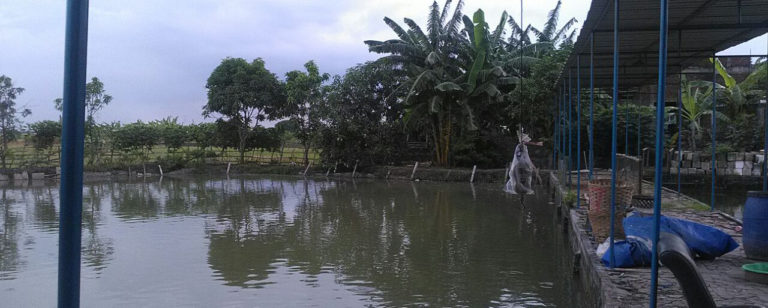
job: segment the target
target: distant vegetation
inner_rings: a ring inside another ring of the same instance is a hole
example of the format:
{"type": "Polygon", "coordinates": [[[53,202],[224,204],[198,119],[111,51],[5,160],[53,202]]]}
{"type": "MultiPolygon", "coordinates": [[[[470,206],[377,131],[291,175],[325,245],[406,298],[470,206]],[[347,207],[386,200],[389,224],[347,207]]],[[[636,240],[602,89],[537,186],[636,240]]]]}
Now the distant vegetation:
{"type": "MultiPolygon", "coordinates": [[[[303,69],[290,71],[282,78],[269,71],[263,59],[225,58],[211,73],[206,84],[208,100],[201,114],[214,122],[185,125],[170,117],[149,122],[121,123],[98,123],[96,115],[113,101],[102,82],[94,76],[86,86],[86,166],[122,168],[127,165],[158,161],[174,166],[183,166],[191,162],[225,161],[283,163],[286,152],[303,164],[318,160],[325,165],[385,165],[428,160],[442,167],[466,166],[499,167],[510,161],[516,141],[513,132],[521,125],[536,140],[543,140],[548,150],[553,140],[553,102],[559,94],[552,90],[574,43],[576,19],[560,20],[560,1],[540,28],[520,24],[505,11],[492,26],[481,9],[470,17],[462,13],[463,0],[452,7],[449,0],[441,8],[436,1],[429,7],[427,23],[422,27],[409,18],[403,18],[403,26],[386,16],[383,22],[392,30],[393,38],[385,41],[364,41],[370,52],[381,54],[381,59],[352,66],[340,77],[321,72],[314,61],[305,62],[303,69]],[[280,121],[273,127],[263,127],[264,121],[280,121]]],[[[29,109],[17,110],[14,101],[25,89],[15,86],[10,77],[2,76],[0,80],[0,162],[4,168],[55,164],[58,160],[58,146],[61,128],[60,121],[44,121],[22,125],[20,119],[29,114],[29,109]]],[[[761,143],[754,136],[760,134],[755,106],[764,93],[767,61],[759,60],[753,74],[738,82],[717,62],[723,85],[718,84],[718,118],[724,122],[723,134],[727,139],[723,147],[754,150],[761,143]]],[[[683,80],[683,108],[669,107],[668,126],[676,125],[676,114],[681,112],[684,123],[683,140],[687,148],[696,149],[705,143],[711,109],[711,83],[683,80]]],[[[633,154],[640,148],[651,145],[653,136],[653,107],[634,105],[622,100],[619,112],[619,134],[627,133],[629,144],[624,144],[624,151],[633,154]]],[[[595,122],[595,151],[604,154],[610,144],[610,98],[603,88],[596,97],[595,122]]],[[[676,142],[676,133],[669,136],[668,147],[676,142]]],[[[582,114],[588,113],[588,104],[582,103],[582,114]]],[[[61,99],[55,99],[55,106],[61,111],[61,99]]],[[[588,121],[581,119],[585,135],[588,121]]],[[[588,101],[587,91],[583,91],[582,101],[588,101]]],[[[581,138],[586,148],[588,138],[581,138]]]]}

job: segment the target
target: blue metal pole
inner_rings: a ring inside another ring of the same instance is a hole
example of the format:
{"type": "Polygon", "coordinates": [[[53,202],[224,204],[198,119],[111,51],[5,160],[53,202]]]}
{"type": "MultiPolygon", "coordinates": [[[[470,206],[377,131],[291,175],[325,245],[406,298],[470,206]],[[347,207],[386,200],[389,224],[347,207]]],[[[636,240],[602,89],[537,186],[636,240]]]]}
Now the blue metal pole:
{"type": "Polygon", "coordinates": [[[712,63],[713,61],[712,97],[712,115],[711,119],[712,127],[712,131],[711,154],[712,158],[711,193],[711,210],[714,210],[715,206],[715,184],[717,171],[716,166],[716,134],[717,130],[716,125],[716,107],[717,103],[716,96],[716,75],[717,77],[716,63],[717,59],[713,51],[712,63]]]}
{"type": "Polygon", "coordinates": [[[78,307],[80,290],[81,230],[82,192],[84,140],[86,67],[87,61],[88,7],[88,0],[68,0],[67,4],[63,96],[60,199],[58,286],[58,307],[78,307]]]}
{"type": "Polygon", "coordinates": [[[572,143],[572,108],[573,110],[572,103],[572,73],[569,68],[568,91],[567,95],[568,99],[568,174],[567,172],[568,178],[567,177],[568,185],[568,189],[571,189],[572,180],[571,177],[571,168],[573,160],[572,143]]]}
{"type": "Polygon", "coordinates": [[[612,136],[611,169],[611,187],[610,230],[610,250],[609,267],[613,268],[615,264],[614,241],[615,210],[616,206],[616,170],[617,164],[616,160],[617,146],[617,122],[618,92],[618,75],[619,53],[619,0],[614,0],[614,30],[613,37],[614,41],[613,52],[613,89],[612,98],[613,102],[612,119],[612,136]]]}
{"type": "MultiPolygon", "coordinates": [[[[768,191],[768,129],[768,67],[766,67],[766,105],[764,108],[764,136],[765,140],[764,145],[762,173],[763,173],[763,191],[768,191]]],[[[766,65],[768,65],[768,57],[766,57],[766,65]]],[[[768,55],[768,44],[766,50],[768,55]]],[[[768,43],[768,38],[766,35],[767,40],[765,41],[768,43]]]]}
{"type": "Polygon", "coordinates": [[[589,113],[590,111],[589,120],[589,180],[592,180],[593,175],[594,161],[593,137],[594,129],[593,119],[594,115],[593,111],[594,95],[594,69],[593,65],[594,47],[594,31],[590,35],[590,100],[589,113]]]}
{"type": "Polygon", "coordinates": [[[658,263],[658,246],[660,227],[662,183],[662,159],[664,143],[664,116],[667,56],[668,4],[668,0],[660,0],[660,26],[658,80],[657,91],[656,114],[655,170],[654,177],[654,205],[652,251],[650,299],[649,306],[655,308],[657,303],[658,263]]]}
{"type": "Polygon", "coordinates": [[[678,197],[681,193],[681,171],[680,173],[682,162],[682,149],[681,145],[682,139],[681,137],[682,133],[682,86],[683,88],[682,79],[682,72],[680,75],[680,84],[678,94],[678,99],[677,106],[678,110],[677,115],[678,128],[677,149],[678,154],[677,156],[678,160],[677,169],[677,191],[678,197]]]}
{"type": "Polygon", "coordinates": [[[581,194],[580,190],[581,184],[581,164],[580,166],[581,158],[580,160],[581,152],[581,143],[580,139],[581,133],[581,123],[580,116],[581,112],[580,103],[581,99],[580,92],[580,57],[577,53],[577,84],[576,91],[577,89],[576,101],[577,105],[576,109],[577,119],[577,153],[576,157],[577,165],[577,208],[580,208],[580,198],[581,194]]]}

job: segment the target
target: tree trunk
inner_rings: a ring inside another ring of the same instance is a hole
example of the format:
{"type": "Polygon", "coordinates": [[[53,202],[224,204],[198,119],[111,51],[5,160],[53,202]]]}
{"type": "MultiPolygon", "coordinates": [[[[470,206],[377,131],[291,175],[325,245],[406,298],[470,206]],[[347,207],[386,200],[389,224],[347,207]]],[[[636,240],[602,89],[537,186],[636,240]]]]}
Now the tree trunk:
{"type": "Polygon", "coordinates": [[[239,161],[241,165],[244,164],[244,155],[245,149],[246,135],[245,133],[247,128],[242,126],[241,125],[239,132],[239,140],[238,149],[240,156],[240,157],[239,161]]]}
{"type": "Polygon", "coordinates": [[[304,154],[303,159],[304,165],[307,165],[309,163],[308,156],[309,148],[310,148],[308,143],[306,144],[304,144],[304,154]]]}

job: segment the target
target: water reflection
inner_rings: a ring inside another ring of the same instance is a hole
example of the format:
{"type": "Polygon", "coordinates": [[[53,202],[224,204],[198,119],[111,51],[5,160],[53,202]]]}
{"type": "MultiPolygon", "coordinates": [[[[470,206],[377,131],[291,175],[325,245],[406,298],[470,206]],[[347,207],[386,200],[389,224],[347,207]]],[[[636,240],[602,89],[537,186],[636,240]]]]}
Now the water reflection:
{"type": "Polygon", "coordinates": [[[511,206],[505,196],[474,202],[471,192],[437,185],[421,185],[410,183],[399,183],[383,189],[380,183],[340,183],[326,188],[310,181],[280,183],[280,188],[268,187],[251,191],[240,189],[252,197],[224,200],[226,210],[219,212],[218,226],[210,232],[209,262],[226,284],[244,287],[260,287],[274,282],[270,275],[275,273],[277,267],[285,266],[304,275],[306,285],[317,287],[315,276],[330,272],[337,275],[340,283],[355,286],[366,295],[388,305],[403,305],[417,302],[451,306],[460,305],[490,305],[493,301],[522,304],[541,303],[542,292],[551,297],[554,280],[546,265],[551,259],[551,235],[536,228],[533,214],[511,206]],[[298,201],[293,219],[285,219],[281,207],[293,200],[298,201]],[[263,198],[280,192],[284,198],[263,198]],[[498,210],[506,211],[505,215],[499,215],[498,210]]]}
{"type": "Polygon", "coordinates": [[[14,200],[9,198],[7,189],[3,189],[0,198],[0,205],[2,212],[2,221],[0,221],[2,225],[2,233],[0,233],[0,280],[9,279],[13,279],[16,272],[21,264],[19,243],[20,237],[19,227],[20,219],[20,215],[11,209],[14,200]]]}
{"type": "MultiPolygon", "coordinates": [[[[498,187],[485,185],[358,181],[352,182],[313,181],[292,178],[176,179],[166,177],[161,181],[134,181],[85,184],[84,189],[83,224],[83,257],[85,286],[92,279],[104,293],[84,293],[84,301],[105,305],[167,303],[167,298],[185,298],[193,302],[174,302],[180,305],[198,304],[223,305],[265,304],[340,306],[380,305],[395,306],[422,304],[440,306],[570,306],[568,276],[559,264],[560,253],[553,243],[559,238],[545,193],[526,198],[526,207],[521,207],[517,198],[501,193],[498,187]]],[[[55,183],[40,187],[8,188],[2,190],[2,233],[0,237],[0,279],[55,279],[55,237],[58,221],[58,195],[55,183]],[[26,237],[41,243],[31,245],[28,254],[18,244],[26,237]],[[21,266],[27,259],[35,269],[45,268],[34,275],[21,266]],[[32,223],[30,227],[23,224],[25,217],[32,223]]],[[[33,301],[19,301],[20,306],[28,306],[33,301]]],[[[6,286],[0,283],[0,297],[6,286]]]]}

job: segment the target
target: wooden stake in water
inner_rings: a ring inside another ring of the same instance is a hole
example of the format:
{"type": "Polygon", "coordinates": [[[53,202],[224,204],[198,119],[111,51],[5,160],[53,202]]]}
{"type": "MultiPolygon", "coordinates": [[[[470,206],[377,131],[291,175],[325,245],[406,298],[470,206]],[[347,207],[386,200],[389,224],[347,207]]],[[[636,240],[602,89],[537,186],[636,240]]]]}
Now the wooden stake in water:
{"type": "Polygon", "coordinates": [[[415,174],[419,164],[418,160],[417,163],[416,161],[413,169],[412,172],[410,179],[410,180],[414,180],[415,174]]]}
{"type": "Polygon", "coordinates": [[[337,173],[338,161],[338,159],[336,163],[335,162],[334,170],[334,174],[337,173]]]}
{"type": "Polygon", "coordinates": [[[312,161],[309,161],[309,162],[303,173],[303,176],[306,176],[307,173],[312,164],[312,161]]]}
{"type": "Polygon", "coordinates": [[[325,176],[328,177],[330,172],[330,168],[328,168],[326,173],[325,176]]]}
{"type": "Polygon", "coordinates": [[[142,176],[145,177],[147,176],[146,167],[145,163],[144,165],[143,163],[143,172],[142,176]]]}
{"type": "Polygon", "coordinates": [[[229,175],[231,166],[231,162],[228,162],[226,171],[226,175],[229,175]]]}
{"type": "Polygon", "coordinates": [[[161,177],[164,175],[163,170],[161,166],[162,165],[158,165],[159,171],[161,177]]]}
{"type": "Polygon", "coordinates": [[[358,164],[358,162],[360,161],[356,160],[353,170],[352,177],[353,178],[355,177],[356,171],[358,164]]]}
{"type": "Polygon", "coordinates": [[[390,175],[391,171],[391,168],[389,167],[387,167],[387,173],[385,177],[385,179],[388,179],[390,175]]]}
{"type": "Polygon", "coordinates": [[[470,181],[470,183],[473,183],[474,181],[476,169],[476,165],[474,165],[472,171],[470,181]]]}

